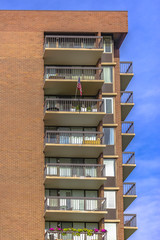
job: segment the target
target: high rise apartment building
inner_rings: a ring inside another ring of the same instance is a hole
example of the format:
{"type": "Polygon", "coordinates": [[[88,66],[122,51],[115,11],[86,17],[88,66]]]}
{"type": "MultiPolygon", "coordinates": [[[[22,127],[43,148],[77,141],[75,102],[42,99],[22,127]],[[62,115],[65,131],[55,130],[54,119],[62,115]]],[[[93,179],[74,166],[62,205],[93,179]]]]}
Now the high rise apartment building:
{"type": "Polygon", "coordinates": [[[136,197],[135,183],[127,182],[127,178],[135,167],[134,152],[127,152],[126,148],[134,137],[134,123],[125,120],[134,105],[132,92],[126,89],[133,76],[132,62],[120,62],[119,49],[128,31],[128,18],[127,11],[0,11],[0,71],[1,85],[0,96],[1,115],[0,119],[1,127],[1,156],[0,187],[1,191],[0,210],[0,239],[11,240],[45,240],[49,239],[104,240],[119,240],[128,239],[137,229],[135,214],[125,214],[124,212],[136,197]],[[83,232],[78,237],[72,235],[73,229],[98,229],[91,238],[83,232]],[[60,229],[71,228],[70,232],[63,236],[60,229]],[[78,79],[82,87],[82,97],[77,87],[78,79]],[[102,229],[107,229],[107,234],[101,231],[102,229]]]}

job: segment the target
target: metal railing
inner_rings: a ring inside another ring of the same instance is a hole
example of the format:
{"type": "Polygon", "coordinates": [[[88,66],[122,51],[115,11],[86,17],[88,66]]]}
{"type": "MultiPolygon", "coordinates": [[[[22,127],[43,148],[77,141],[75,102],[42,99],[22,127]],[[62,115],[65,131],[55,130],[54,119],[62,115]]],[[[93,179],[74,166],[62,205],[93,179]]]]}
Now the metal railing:
{"type": "Polygon", "coordinates": [[[45,37],[44,44],[44,48],[72,48],[89,49],[103,49],[103,37],[99,36],[65,36],[59,35],[46,35],[45,37]]]}
{"type": "Polygon", "coordinates": [[[44,79],[65,79],[78,80],[79,77],[81,81],[82,80],[101,80],[102,78],[102,73],[103,69],[102,68],[94,67],[66,67],[50,66],[46,66],[44,72],[44,79]]]}
{"type": "Polygon", "coordinates": [[[100,232],[95,232],[90,236],[88,236],[86,232],[82,232],[81,231],[80,236],[76,236],[74,234],[76,233],[73,231],[67,231],[66,235],[63,235],[62,232],[54,230],[55,231],[50,231],[48,230],[45,234],[45,240],[54,240],[58,239],[67,240],[107,240],[107,232],[104,233],[100,232]]]}
{"type": "Polygon", "coordinates": [[[134,133],[134,122],[128,121],[124,121],[126,122],[122,122],[122,133],[134,133]]]}
{"type": "Polygon", "coordinates": [[[104,112],[104,101],[101,99],[63,99],[48,98],[45,100],[44,107],[44,111],[59,111],[76,112],[104,112]]]}
{"type": "Polygon", "coordinates": [[[106,198],[100,198],[78,197],[74,197],[56,196],[47,196],[45,200],[45,210],[57,210],[82,211],[106,211],[106,198]]]}
{"type": "Polygon", "coordinates": [[[64,144],[86,144],[97,145],[103,144],[103,134],[102,132],[82,131],[60,131],[46,130],[45,134],[44,143],[64,144]]]}
{"type": "Polygon", "coordinates": [[[132,62],[126,62],[122,61],[124,62],[120,62],[120,73],[133,73],[133,66],[132,62]]]}
{"type": "Polygon", "coordinates": [[[136,184],[134,183],[123,183],[123,195],[136,195],[136,184]]]}
{"type": "Polygon", "coordinates": [[[124,214],[124,226],[131,227],[136,227],[137,226],[136,215],[137,214],[124,214]]]}
{"type": "Polygon", "coordinates": [[[133,103],[133,92],[131,91],[121,91],[121,103],[133,103]]]}
{"type": "Polygon", "coordinates": [[[47,176],[53,176],[70,177],[103,177],[105,174],[105,165],[95,164],[72,164],[52,163],[48,163],[48,165],[47,163],[44,172],[46,177],[47,176]]]}
{"type": "Polygon", "coordinates": [[[123,164],[135,164],[135,153],[133,152],[123,152],[122,155],[123,160],[123,164]]]}

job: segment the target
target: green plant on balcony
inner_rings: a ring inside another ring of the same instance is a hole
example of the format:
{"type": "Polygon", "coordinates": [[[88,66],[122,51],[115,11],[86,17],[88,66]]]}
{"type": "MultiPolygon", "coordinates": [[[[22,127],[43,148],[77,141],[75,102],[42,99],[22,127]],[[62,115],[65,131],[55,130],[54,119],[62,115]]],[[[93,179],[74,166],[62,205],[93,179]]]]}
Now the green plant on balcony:
{"type": "Polygon", "coordinates": [[[75,106],[71,106],[70,111],[75,112],[76,111],[76,107],[75,106]]]}
{"type": "Polygon", "coordinates": [[[76,111],[80,111],[80,106],[78,104],[76,107],[76,111]]]}
{"type": "Polygon", "coordinates": [[[101,232],[102,233],[108,232],[104,229],[101,230],[95,229],[94,230],[85,228],[81,229],[68,228],[64,228],[64,229],[59,228],[53,229],[55,228],[50,228],[49,231],[55,231],[60,233],[64,236],[67,234],[72,234],[74,236],[80,236],[81,233],[86,233],[88,237],[89,236],[93,236],[93,234],[101,232]]]}
{"type": "Polygon", "coordinates": [[[92,110],[90,106],[88,106],[87,109],[88,112],[91,112],[92,110]]]}

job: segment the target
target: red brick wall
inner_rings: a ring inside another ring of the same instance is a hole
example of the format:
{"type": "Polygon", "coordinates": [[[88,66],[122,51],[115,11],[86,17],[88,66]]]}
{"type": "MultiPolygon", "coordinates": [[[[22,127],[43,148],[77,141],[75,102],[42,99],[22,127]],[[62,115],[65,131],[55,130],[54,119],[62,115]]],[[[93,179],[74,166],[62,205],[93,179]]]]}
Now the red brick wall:
{"type": "Polygon", "coordinates": [[[0,11],[0,30],[7,31],[32,31],[36,32],[43,31],[58,31],[89,32],[107,32],[111,33],[113,32],[117,33],[124,32],[124,33],[128,32],[128,13],[125,11],[0,11]]]}
{"type": "Polygon", "coordinates": [[[43,153],[43,64],[42,56],[43,50],[43,34],[36,32],[0,32],[0,87],[0,134],[1,138],[0,151],[0,190],[1,194],[0,205],[0,239],[10,240],[15,239],[38,240],[43,239],[44,233],[44,220],[43,216],[44,210],[43,165],[44,160],[43,153]]]}

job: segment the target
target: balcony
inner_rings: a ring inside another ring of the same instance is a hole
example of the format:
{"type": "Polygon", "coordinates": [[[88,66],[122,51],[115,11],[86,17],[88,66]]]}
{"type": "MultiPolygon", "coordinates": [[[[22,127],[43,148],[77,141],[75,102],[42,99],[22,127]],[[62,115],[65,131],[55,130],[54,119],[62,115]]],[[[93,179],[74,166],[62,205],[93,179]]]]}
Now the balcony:
{"type": "Polygon", "coordinates": [[[123,183],[123,195],[124,207],[124,211],[128,208],[131,203],[137,198],[136,191],[136,184],[134,183],[123,183]]]}
{"type": "Polygon", "coordinates": [[[135,153],[133,152],[123,152],[122,154],[123,162],[123,166],[122,164],[123,168],[123,181],[126,179],[136,166],[135,161],[135,153]]]}
{"type": "Polygon", "coordinates": [[[132,62],[120,62],[120,75],[121,87],[121,91],[125,91],[125,90],[127,87],[133,76],[134,76],[133,71],[133,67],[132,62]]]}
{"type": "Polygon", "coordinates": [[[124,121],[133,107],[134,106],[133,99],[133,92],[131,91],[121,91],[121,120],[124,121]]]}
{"type": "Polygon", "coordinates": [[[45,240],[54,240],[56,239],[67,240],[65,239],[70,240],[107,240],[107,232],[105,233],[98,232],[94,232],[92,236],[88,236],[86,232],[82,232],[81,231],[80,236],[75,236],[75,231],[67,231],[65,236],[64,234],[63,236],[62,232],[54,230],[55,231],[50,231],[48,230],[45,234],[45,240]]]}
{"type": "Polygon", "coordinates": [[[122,122],[122,134],[121,132],[122,138],[122,151],[124,151],[127,147],[131,141],[134,137],[135,136],[134,129],[134,122],[129,121],[131,122],[124,121],[126,122],[122,122]]]}
{"type": "Polygon", "coordinates": [[[93,220],[97,222],[104,218],[105,214],[107,213],[106,208],[106,199],[104,198],[98,198],[78,197],[71,197],[54,196],[50,197],[46,197],[45,202],[45,220],[48,221],[83,221],[92,222],[93,220]]]}
{"type": "Polygon", "coordinates": [[[48,163],[45,168],[45,187],[48,188],[56,188],[69,189],[67,188],[74,189],[99,189],[101,185],[103,185],[107,178],[106,178],[104,174],[105,169],[105,165],[95,164],[72,164],[48,163]]]}
{"type": "Polygon", "coordinates": [[[44,150],[46,158],[47,157],[68,157],[89,158],[98,158],[99,156],[103,151],[103,150],[107,146],[103,144],[103,134],[102,132],[82,131],[55,131],[47,130],[45,133],[44,146],[44,150]]]}
{"type": "MultiPolygon", "coordinates": [[[[96,95],[101,88],[104,82],[104,79],[102,79],[102,68],[94,67],[69,67],[47,66],[45,67],[44,82],[44,89],[45,95],[74,95],[76,94],[77,84],[78,78],[80,78],[82,86],[83,95],[96,95]]],[[[77,94],[78,96],[79,94],[79,90],[77,94]]]]}
{"type": "Polygon", "coordinates": [[[71,126],[98,126],[99,122],[102,120],[105,115],[104,108],[104,104],[103,100],[99,99],[91,99],[93,100],[87,99],[60,99],[48,98],[45,100],[44,109],[44,119],[45,125],[50,126],[66,126],[64,125],[71,126]]]}
{"type": "Polygon", "coordinates": [[[124,238],[125,240],[129,238],[138,228],[137,227],[136,218],[136,214],[124,214],[124,238]]]}
{"type": "Polygon", "coordinates": [[[103,37],[97,36],[63,36],[47,35],[46,37],[45,35],[44,52],[44,64],[55,65],[53,64],[60,65],[96,65],[102,54],[104,50],[103,49],[103,37]]]}

